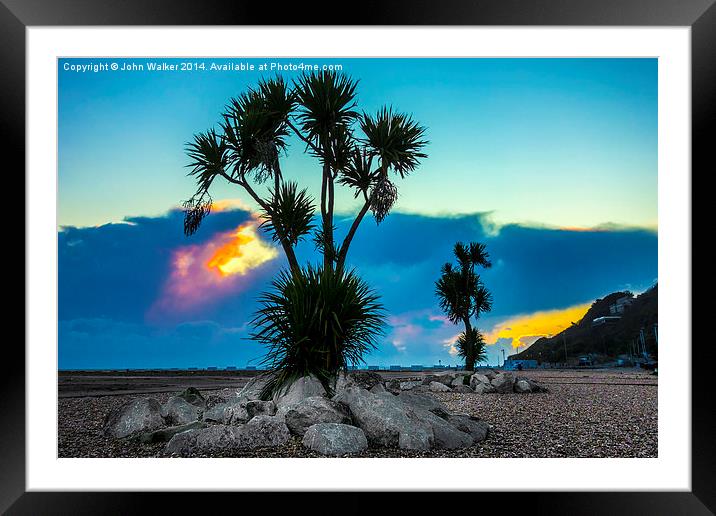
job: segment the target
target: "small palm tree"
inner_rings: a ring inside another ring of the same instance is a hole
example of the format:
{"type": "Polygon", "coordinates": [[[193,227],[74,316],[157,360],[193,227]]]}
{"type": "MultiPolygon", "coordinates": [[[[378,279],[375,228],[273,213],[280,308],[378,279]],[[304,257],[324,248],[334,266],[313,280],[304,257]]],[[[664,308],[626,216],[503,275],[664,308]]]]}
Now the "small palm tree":
{"type": "Polygon", "coordinates": [[[473,328],[471,318],[478,319],[482,313],[490,311],[492,307],[492,296],[483,283],[480,276],[476,271],[477,267],[490,268],[491,264],[484,244],[472,242],[468,244],[457,242],[454,248],[454,254],[457,260],[457,266],[447,262],[442,268],[441,276],[436,282],[436,291],[441,309],[445,312],[449,320],[455,324],[463,323],[465,328],[458,338],[457,343],[458,354],[465,359],[465,369],[472,370],[475,364],[486,359],[484,338],[477,328],[473,328]]]}

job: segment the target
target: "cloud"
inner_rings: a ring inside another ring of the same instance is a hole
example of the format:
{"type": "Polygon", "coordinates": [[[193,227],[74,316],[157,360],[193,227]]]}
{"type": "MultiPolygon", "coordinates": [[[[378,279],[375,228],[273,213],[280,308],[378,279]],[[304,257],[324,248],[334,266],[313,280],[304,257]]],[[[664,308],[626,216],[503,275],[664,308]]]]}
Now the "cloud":
{"type": "Polygon", "coordinates": [[[523,315],[512,316],[501,322],[495,324],[485,337],[486,343],[495,345],[499,341],[509,341],[512,347],[528,347],[541,337],[550,337],[569,327],[574,322],[579,322],[591,305],[591,302],[562,309],[545,310],[523,315]]]}
{"type": "MultiPolygon", "coordinates": [[[[184,366],[238,361],[249,347],[247,323],[256,311],[258,294],[268,289],[276,272],[286,264],[282,252],[267,260],[258,260],[239,273],[223,276],[206,264],[227,244],[231,250],[223,264],[230,264],[242,249],[239,227],[257,222],[253,214],[230,203],[213,211],[196,234],[188,238],[182,234],[183,214],[175,209],[160,217],[130,217],[122,223],[90,228],[63,227],[58,235],[60,347],[60,358],[65,367],[91,363],[100,368],[145,360],[161,368],[161,359],[184,366]],[[205,324],[202,332],[184,324],[205,324]],[[203,321],[217,325],[210,331],[203,321]],[[176,354],[170,340],[177,340],[176,354]]],[[[536,318],[524,327],[517,324],[530,315],[581,305],[630,284],[634,292],[649,287],[657,276],[657,236],[653,231],[617,228],[601,231],[576,231],[508,225],[495,232],[484,214],[444,217],[432,217],[395,213],[378,226],[368,217],[357,233],[347,261],[377,293],[391,317],[381,346],[366,359],[375,365],[457,363],[452,343],[462,328],[448,322],[438,308],[433,288],[442,264],[453,259],[452,249],[456,240],[485,242],[494,265],[482,275],[494,298],[493,310],[478,321],[478,327],[496,333],[488,350],[490,364],[501,358],[501,350],[511,353],[514,342],[526,344],[539,335],[556,331],[557,324],[538,326],[536,318]]],[[[314,245],[308,238],[297,249],[300,262],[318,262],[314,245]]],[[[338,237],[346,232],[347,221],[338,222],[338,237]]],[[[256,230],[261,243],[269,246],[267,237],[256,230]]],[[[260,347],[252,350],[260,356],[260,347]]]]}
{"type": "Polygon", "coordinates": [[[209,241],[200,245],[181,246],[173,251],[168,276],[157,299],[147,312],[147,319],[155,323],[160,323],[201,307],[221,302],[228,296],[250,288],[253,274],[265,264],[277,258],[279,254],[276,248],[263,241],[257,233],[258,221],[243,222],[232,231],[216,233],[209,241]]]}

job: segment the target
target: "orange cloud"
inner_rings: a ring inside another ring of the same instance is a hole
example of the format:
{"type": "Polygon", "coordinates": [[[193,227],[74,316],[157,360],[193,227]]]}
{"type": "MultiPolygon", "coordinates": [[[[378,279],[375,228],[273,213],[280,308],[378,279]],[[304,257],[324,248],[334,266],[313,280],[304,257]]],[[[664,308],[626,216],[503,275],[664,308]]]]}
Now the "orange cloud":
{"type": "Polygon", "coordinates": [[[147,319],[156,323],[172,317],[173,314],[181,314],[213,303],[231,294],[244,290],[251,278],[251,273],[279,256],[278,250],[261,239],[257,232],[258,223],[255,219],[240,225],[233,231],[218,233],[205,244],[184,246],[173,251],[169,274],[159,297],[147,313],[147,319]]]}
{"type": "Polygon", "coordinates": [[[541,337],[550,337],[569,327],[571,323],[580,321],[592,304],[586,303],[562,309],[540,311],[529,314],[514,316],[496,325],[486,336],[486,343],[495,344],[500,339],[510,339],[514,348],[529,346],[541,337]]]}

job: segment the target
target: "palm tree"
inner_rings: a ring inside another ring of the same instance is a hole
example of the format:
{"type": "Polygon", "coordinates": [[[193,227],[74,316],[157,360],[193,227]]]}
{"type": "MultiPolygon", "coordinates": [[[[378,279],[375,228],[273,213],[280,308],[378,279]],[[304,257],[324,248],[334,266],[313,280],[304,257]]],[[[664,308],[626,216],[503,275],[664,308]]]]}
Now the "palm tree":
{"type": "Polygon", "coordinates": [[[465,328],[458,338],[457,343],[458,354],[465,359],[465,366],[467,370],[473,370],[476,362],[484,361],[486,357],[484,349],[485,345],[484,338],[477,328],[473,328],[471,318],[478,319],[482,313],[490,311],[492,306],[492,296],[483,283],[480,276],[476,271],[477,267],[490,268],[491,264],[484,244],[472,242],[468,244],[457,242],[454,247],[454,254],[457,260],[457,266],[447,262],[442,268],[441,276],[436,282],[436,294],[439,300],[439,305],[453,324],[463,323],[465,328]]]}
{"type": "Polygon", "coordinates": [[[197,190],[185,204],[184,232],[188,236],[196,232],[212,207],[210,188],[217,178],[243,188],[259,206],[263,219],[262,226],[283,249],[290,271],[274,283],[275,292],[262,297],[263,306],[254,321],[257,339],[267,345],[271,366],[284,372],[278,377],[288,379],[295,377],[297,364],[302,363],[300,372],[313,371],[323,380],[333,376],[349,362],[359,360],[365,351],[375,345],[375,336],[381,327],[382,308],[372,293],[346,266],[348,252],[358,228],[370,209],[378,225],[388,215],[399,194],[394,178],[403,179],[417,168],[421,160],[428,156],[421,151],[429,143],[424,139],[425,129],[407,115],[385,106],[373,114],[358,111],[356,99],[358,82],[345,74],[328,71],[304,74],[289,84],[280,77],[261,81],[229,102],[221,116],[219,127],[197,134],[187,146],[190,174],[196,178],[197,190]],[[288,151],[287,139],[292,135],[298,137],[307,152],[318,159],[321,181],[318,221],[315,203],[307,190],[284,178],[281,161],[288,151]],[[334,220],[336,186],[349,187],[362,205],[341,243],[336,242],[334,220]],[[294,247],[311,233],[322,259],[320,268],[303,267],[298,262],[294,247]],[[299,313],[320,314],[323,320],[299,325],[299,313]],[[326,284],[346,296],[324,296],[326,284]],[[296,292],[304,292],[303,303],[289,302],[296,292]],[[305,365],[312,357],[321,357],[320,363],[305,365]],[[360,319],[340,319],[341,314],[352,318],[356,313],[362,314],[360,319]],[[337,332],[329,329],[335,325],[343,329],[337,332]],[[296,347],[303,349],[301,353],[294,353],[296,347]]]}

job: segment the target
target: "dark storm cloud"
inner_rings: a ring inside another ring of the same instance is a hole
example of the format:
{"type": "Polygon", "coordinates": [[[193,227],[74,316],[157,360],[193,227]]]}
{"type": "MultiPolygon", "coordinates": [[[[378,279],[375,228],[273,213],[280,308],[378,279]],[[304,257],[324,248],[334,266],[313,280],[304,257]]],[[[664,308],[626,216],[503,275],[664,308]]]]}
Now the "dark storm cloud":
{"type": "MultiPolygon", "coordinates": [[[[461,328],[442,322],[434,294],[434,283],[444,262],[451,260],[454,242],[475,240],[486,243],[494,266],[483,274],[484,281],[495,297],[493,311],[482,318],[480,327],[487,329],[513,315],[565,307],[590,301],[612,291],[629,288],[639,290],[649,287],[657,275],[657,235],[647,230],[611,228],[607,231],[572,231],[509,225],[494,233],[485,215],[454,217],[430,217],[395,213],[377,227],[372,218],[367,218],[357,234],[348,260],[380,295],[395,324],[389,327],[382,347],[370,357],[370,362],[410,364],[457,363],[445,341],[458,333],[461,328]]],[[[191,314],[163,329],[145,323],[145,312],[155,301],[168,274],[172,251],[178,247],[206,242],[217,232],[229,231],[250,217],[243,210],[213,213],[193,238],[182,236],[182,214],[174,211],[163,217],[140,217],[128,219],[129,224],[111,224],[95,228],[63,228],[59,233],[60,367],[180,367],[231,364],[240,366],[262,354],[257,345],[247,340],[247,323],[255,309],[257,294],[266,289],[277,266],[265,269],[247,291],[233,294],[214,306],[191,314]]],[[[317,261],[312,242],[305,241],[299,251],[303,260],[317,261]]],[[[338,231],[344,231],[349,222],[339,222],[338,231]]]]}

